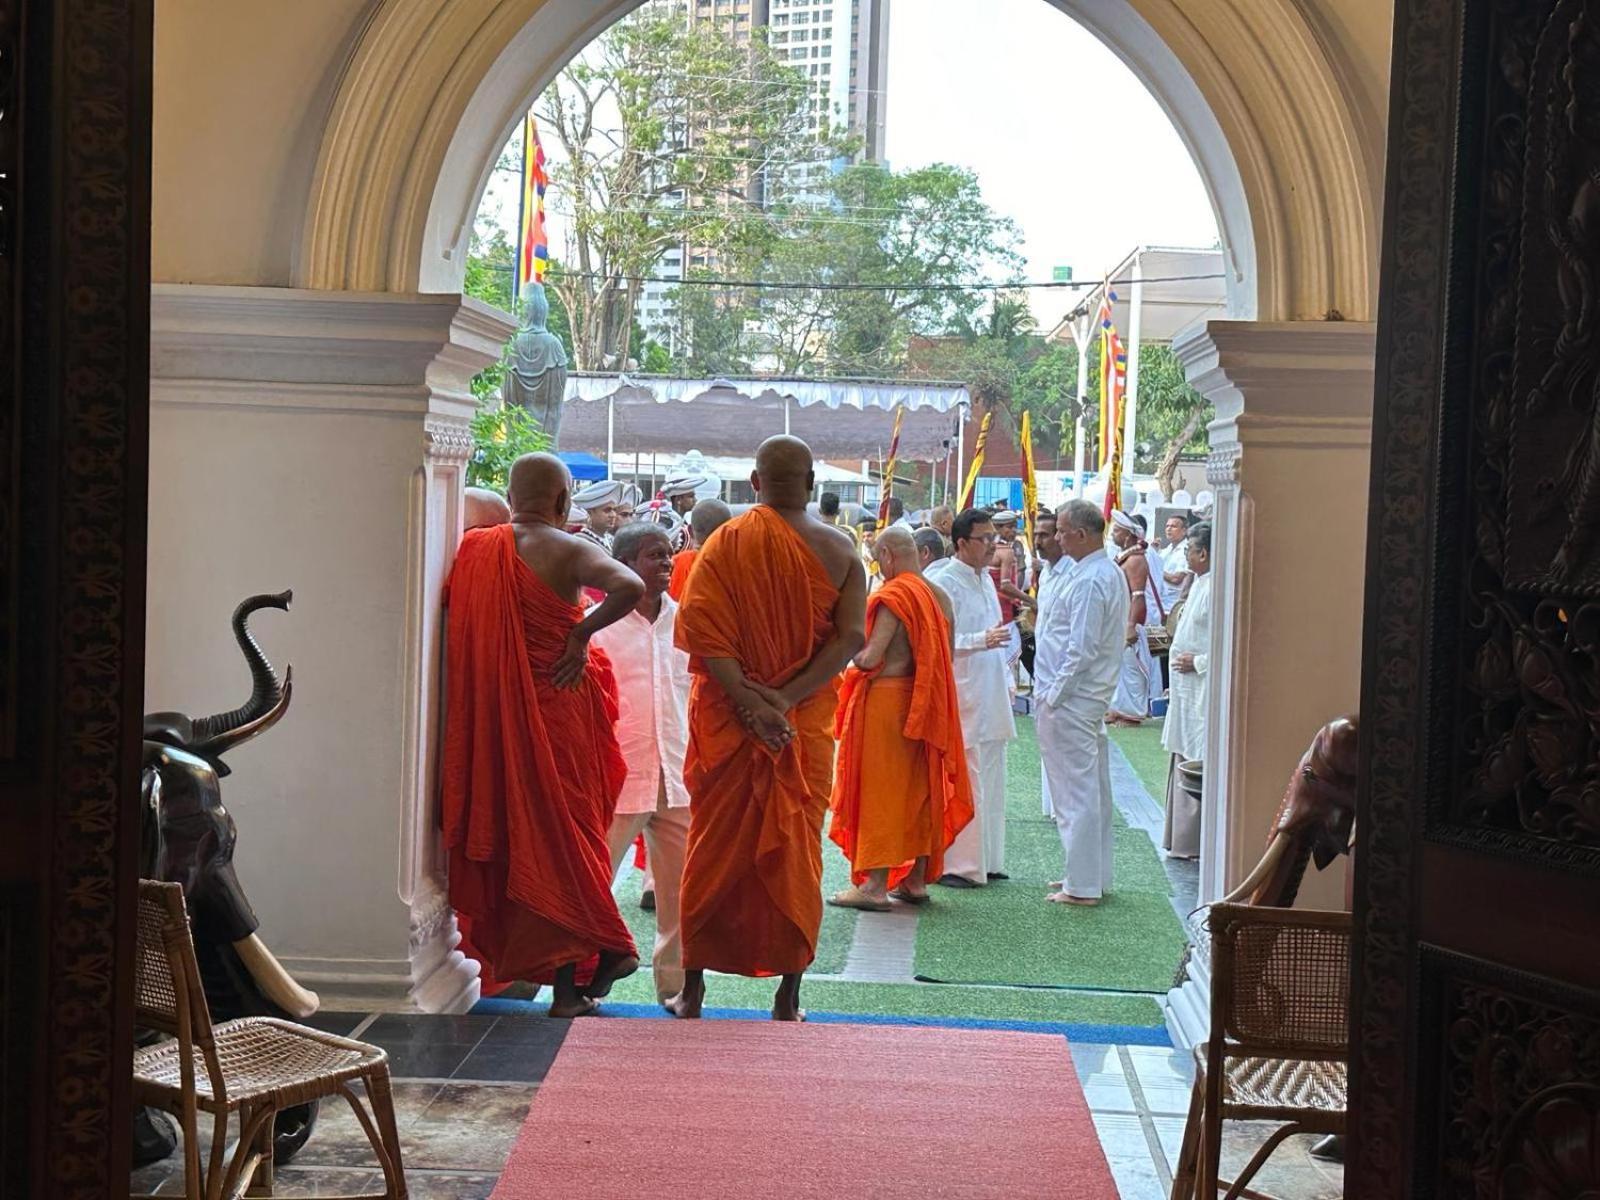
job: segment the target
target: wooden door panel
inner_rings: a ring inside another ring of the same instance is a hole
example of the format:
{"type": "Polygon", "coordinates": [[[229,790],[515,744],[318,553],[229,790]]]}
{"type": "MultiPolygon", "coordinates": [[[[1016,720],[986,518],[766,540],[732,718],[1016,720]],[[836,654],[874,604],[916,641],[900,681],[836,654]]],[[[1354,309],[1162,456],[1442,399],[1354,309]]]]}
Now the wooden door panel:
{"type": "Polygon", "coordinates": [[[1397,6],[1370,522],[1363,712],[1363,790],[1356,872],[1357,939],[1349,1195],[1471,1197],[1571,1195],[1600,1152],[1600,343],[1600,0],[1401,0],[1397,6]]]}

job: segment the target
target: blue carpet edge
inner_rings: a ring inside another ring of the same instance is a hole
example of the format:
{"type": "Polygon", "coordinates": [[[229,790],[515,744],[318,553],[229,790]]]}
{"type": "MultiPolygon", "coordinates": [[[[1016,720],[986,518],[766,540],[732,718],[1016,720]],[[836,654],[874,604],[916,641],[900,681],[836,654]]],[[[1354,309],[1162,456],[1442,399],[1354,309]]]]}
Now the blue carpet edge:
{"type": "MultiPolygon", "coordinates": [[[[808,1022],[822,1024],[850,1024],[950,1028],[1058,1034],[1074,1043],[1134,1045],[1173,1048],[1166,1027],[1116,1025],[981,1018],[914,1016],[820,1012],[807,1009],[808,1022]]],[[[548,1003],[485,997],[470,1010],[475,1015],[543,1016],[548,1003]]],[[[607,1002],[602,1015],[627,1019],[674,1019],[657,1005],[607,1002]]],[[[737,1020],[767,1020],[771,1015],[763,1009],[707,1008],[703,1011],[706,1018],[737,1020]]]]}

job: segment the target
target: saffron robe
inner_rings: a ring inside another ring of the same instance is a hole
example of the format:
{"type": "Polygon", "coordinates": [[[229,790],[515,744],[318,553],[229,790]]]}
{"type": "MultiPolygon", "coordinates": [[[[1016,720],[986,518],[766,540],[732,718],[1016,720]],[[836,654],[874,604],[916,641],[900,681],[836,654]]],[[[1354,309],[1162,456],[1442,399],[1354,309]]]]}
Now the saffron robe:
{"type": "Polygon", "coordinates": [[[615,681],[605,653],[593,648],[579,685],[557,690],[549,674],[584,611],[555,594],[519,557],[512,525],[467,532],[447,584],[447,710],[441,774],[443,836],[449,856],[449,898],[459,917],[463,951],[484,964],[486,991],[508,980],[550,983],[558,967],[577,962],[583,978],[602,949],[632,955],[635,945],[612,896],[607,835],[626,770],[614,732],[617,710],[615,681]]]}
{"type": "Polygon", "coordinates": [[[867,600],[868,634],[884,606],[904,625],[915,666],[914,675],[886,678],[877,672],[850,668],[842,686],[835,731],[840,740],[837,773],[832,796],[830,836],[852,863],[852,880],[859,886],[872,869],[889,867],[889,887],[898,886],[911,871],[917,858],[928,856],[927,880],[937,880],[944,872],[944,853],[975,815],[954,676],[949,624],[929,584],[916,573],[897,575],[867,600]]]}
{"type": "Polygon", "coordinates": [[[771,508],[760,506],[729,522],[700,550],[678,613],[677,644],[691,656],[690,738],[685,770],[692,812],[681,894],[684,967],[756,976],[800,973],[813,961],[821,917],[821,832],[831,790],[836,683],[822,688],[787,714],[798,736],[776,752],[744,729],[730,700],[702,665],[707,658],[734,658],[749,680],[777,688],[796,676],[830,637],[839,592],[810,545],[771,508]]]}
{"type": "Polygon", "coordinates": [[[668,588],[668,595],[675,601],[681,601],[688,582],[689,575],[697,556],[697,548],[687,548],[674,555],[671,577],[668,588]]]}

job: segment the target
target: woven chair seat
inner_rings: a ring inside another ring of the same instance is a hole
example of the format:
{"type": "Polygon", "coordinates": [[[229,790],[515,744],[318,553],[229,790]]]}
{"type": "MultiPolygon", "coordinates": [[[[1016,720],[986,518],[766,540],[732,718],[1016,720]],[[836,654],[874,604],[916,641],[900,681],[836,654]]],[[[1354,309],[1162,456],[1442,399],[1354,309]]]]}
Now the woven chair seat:
{"type": "Polygon", "coordinates": [[[1347,1102],[1347,1065],[1342,1062],[1315,1061],[1253,1057],[1228,1057],[1226,1061],[1222,1100],[1225,1106],[1261,1110],[1315,1110],[1331,1114],[1344,1114],[1347,1102]]]}
{"type": "MultiPolygon", "coordinates": [[[[266,1099],[284,1107],[328,1095],[332,1086],[362,1076],[388,1060],[385,1050],[273,1018],[249,1017],[214,1026],[216,1049],[226,1083],[228,1107],[266,1099]]],[[[182,1090],[181,1061],[178,1041],[166,1041],[134,1052],[134,1074],[137,1083],[177,1092],[182,1090]]],[[[197,1047],[192,1054],[196,1099],[205,1109],[213,1107],[214,1093],[203,1056],[197,1047]]]]}

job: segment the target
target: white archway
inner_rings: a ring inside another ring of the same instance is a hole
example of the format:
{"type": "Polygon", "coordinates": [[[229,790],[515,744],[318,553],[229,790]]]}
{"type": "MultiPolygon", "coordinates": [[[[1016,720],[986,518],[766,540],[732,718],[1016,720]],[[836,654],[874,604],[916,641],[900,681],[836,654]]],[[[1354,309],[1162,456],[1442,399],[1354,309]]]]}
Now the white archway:
{"type": "MultiPolygon", "coordinates": [[[[1169,0],[1048,0],[1089,28],[1122,58],[1162,104],[1192,152],[1213,204],[1230,263],[1234,316],[1284,320],[1321,319],[1331,311],[1363,320],[1373,311],[1380,180],[1366,151],[1374,131],[1342,82],[1344,75],[1293,0],[1211,0],[1185,9],[1169,0]]],[[[535,97],[579,49],[640,0],[463,0],[440,9],[434,0],[385,0],[367,27],[339,86],[320,152],[297,255],[295,281],[306,288],[373,291],[458,291],[471,222],[497,153],[535,97]]]]}

